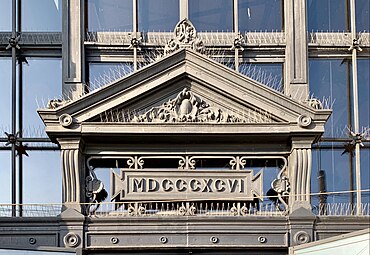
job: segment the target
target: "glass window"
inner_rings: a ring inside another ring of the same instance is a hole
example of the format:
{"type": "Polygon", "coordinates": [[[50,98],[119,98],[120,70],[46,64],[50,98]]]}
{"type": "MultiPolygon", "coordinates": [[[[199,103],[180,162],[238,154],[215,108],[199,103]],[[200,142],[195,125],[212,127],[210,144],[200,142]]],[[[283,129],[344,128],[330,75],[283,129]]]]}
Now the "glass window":
{"type": "Polygon", "coordinates": [[[197,31],[226,31],[233,31],[233,0],[189,0],[189,18],[192,23],[195,27],[197,31]]]}
{"type": "Polygon", "coordinates": [[[349,113],[351,105],[349,98],[348,91],[351,91],[349,80],[349,75],[351,71],[350,64],[347,62],[340,60],[329,59],[323,60],[315,60],[311,59],[309,62],[309,76],[310,92],[315,97],[322,100],[324,98],[333,103],[333,111],[325,126],[325,131],[324,136],[329,137],[347,137],[348,132],[346,128],[348,127],[350,122],[349,117],[349,113]]]}
{"type": "Polygon", "coordinates": [[[28,61],[29,65],[23,65],[23,128],[24,126],[23,136],[28,137],[34,137],[45,136],[43,131],[44,129],[44,125],[36,110],[39,108],[46,108],[48,100],[56,98],[61,98],[62,91],[61,86],[62,86],[61,75],[61,59],[34,59],[30,58],[28,61]]]}
{"type": "Polygon", "coordinates": [[[62,13],[62,0],[23,0],[22,3],[22,31],[61,31],[62,29],[61,21],[62,13]]]}
{"type": "Polygon", "coordinates": [[[138,23],[139,26],[138,30],[147,32],[154,31],[173,31],[175,26],[179,20],[179,1],[169,0],[155,0],[157,1],[149,0],[139,0],[138,3],[139,18],[138,23]]]}
{"type": "Polygon", "coordinates": [[[11,92],[12,82],[12,75],[11,60],[7,58],[0,58],[0,89],[1,87],[0,100],[1,104],[0,111],[0,130],[2,136],[5,132],[11,133],[11,100],[12,96],[11,92]]]}
{"type": "MultiPolygon", "coordinates": [[[[361,188],[362,190],[366,190],[370,189],[370,149],[368,148],[361,148],[361,188]]],[[[368,192],[362,192],[362,202],[365,203],[370,203],[370,191],[366,191],[368,192]]],[[[369,143],[365,143],[368,145],[369,145],[369,143]]]]}
{"type": "Polygon", "coordinates": [[[61,203],[62,182],[60,164],[60,151],[28,151],[29,157],[23,157],[23,162],[24,187],[23,191],[24,195],[23,197],[24,203],[61,203]]]}
{"type": "Polygon", "coordinates": [[[359,113],[360,129],[367,127],[369,127],[370,129],[370,76],[369,72],[370,68],[370,59],[359,59],[358,62],[358,88],[359,94],[358,92],[359,100],[359,113]]]}
{"type": "Polygon", "coordinates": [[[307,0],[308,24],[308,31],[324,31],[322,32],[331,31],[347,31],[349,28],[347,23],[348,21],[347,17],[348,13],[347,9],[346,0],[307,0]]]}
{"type": "Polygon", "coordinates": [[[0,12],[0,31],[10,31],[12,30],[11,25],[12,27],[12,22],[11,18],[12,8],[11,0],[0,0],[0,7],[1,5],[0,12]]]}
{"type": "Polygon", "coordinates": [[[133,30],[133,11],[132,0],[88,0],[88,22],[87,26],[89,31],[120,31],[124,32],[133,30]]]}
{"type": "MultiPolygon", "coordinates": [[[[0,151],[0,177],[1,175],[0,182],[1,189],[0,196],[0,204],[6,204],[11,203],[11,155],[10,151],[0,151]]],[[[1,143],[0,145],[2,146],[5,144],[1,143]]],[[[0,215],[1,217],[1,212],[0,215]]]]}
{"type": "Polygon", "coordinates": [[[283,65],[280,63],[243,63],[239,65],[239,72],[247,76],[248,77],[253,79],[278,91],[283,92],[283,65]]]}
{"type": "MultiPolygon", "coordinates": [[[[334,146],[341,146],[342,143],[338,144],[332,143],[333,149],[314,149],[312,153],[312,162],[311,189],[311,193],[318,193],[320,190],[319,175],[319,171],[324,171],[325,179],[324,186],[327,192],[347,191],[350,190],[350,181],[349,183],[351,173],[350,162],[348,153],[343,153],[344,149],[335,149],[334,146]]],[[[338,194],[329,194],[327,197],[327,203],[345,203],[350,202],[350,193],[342,193],[338,194]]],[[[318,205],[319,201],[319,196],[316,195],[312,197],[312,205],[318,205]]]]}
{"type": "Polygon", "coordinates": [[[370,1],[368,0],[356,0],[356,8],[355,6],[356,14],[356,27],[357,31],[367,31],[368,34],[370,31],[370,1]]]}
{"type": "Polygon", "coordinates": [[[263,1],[257,0],[239,0],[238,6],[239,24],[239,31],[243,32],[248,31],[262,31],[269,30],[267,31],[276,30],[282,30],[282,19],[283,15],[282,12],[282,0],[267,0],[263,1]]]}
{"type": "Polygon", "coordinates": [[[90,63],[89,66],[89,82],[91,89],[97,88],[119,79],[124,77],[132,72],[133,72],[133,64],[131,63],[90,63]]]}

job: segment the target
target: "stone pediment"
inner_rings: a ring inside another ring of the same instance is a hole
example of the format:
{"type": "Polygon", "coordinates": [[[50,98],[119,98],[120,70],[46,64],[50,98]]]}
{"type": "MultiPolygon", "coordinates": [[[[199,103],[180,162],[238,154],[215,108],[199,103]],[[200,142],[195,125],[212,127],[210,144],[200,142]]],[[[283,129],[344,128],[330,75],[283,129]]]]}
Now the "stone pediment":
{"type": "MultiPolygon", "coordinates": [[[[111,109],[101,114],[99,119],[92,120],[93,122],[132,123],[165,123],[169,124],[173,123],[204,123],[222,124],[231,123],[270,123],[278,121],[272,117],[270,113],[261,109],[240,106],[233,108],[226,106],[221,106],[214,101],[205,99],[195,93],[188,87],[184,87],[182,91],[169,97],[166,101],[155,104],[155,106],[149,105],[137,105],[131,111],[124,108],[111,109]]],[[[223,97],[222,102],[227,101],[223,97]]]]}
{"type": "Polygon", "coordinates": [[[233,133],[238,132],[245,133],[314,132],[323,133],[325,123],[330,114],[330,110],[318,110],[298,102],[272,89],[238,73],[200,54],[188,49],[183,49],[175,52],[133,74],[82,97],[77,100],[52,109],[39,110],[39,114],[45,123],[47,132],[52,138],[56,133],[65,134],[72,132],[85,133],[111,133],[132,132],[136,133],[159,132],[189,132],[207,133],[211,130],[204,125],[242,125],[237,128],[221,131],[233,133]],[[159,125],[172,125],[171,129],[152,130],[159,125]],[[247,127],[252,124],[254,128],[247,127]]]}

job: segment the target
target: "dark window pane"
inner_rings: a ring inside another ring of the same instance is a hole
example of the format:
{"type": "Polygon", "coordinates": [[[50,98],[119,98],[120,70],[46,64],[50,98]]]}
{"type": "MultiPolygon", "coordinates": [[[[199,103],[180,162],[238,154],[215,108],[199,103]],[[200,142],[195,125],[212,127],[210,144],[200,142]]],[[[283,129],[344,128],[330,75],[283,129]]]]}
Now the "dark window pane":
{"type": "MultiPolygon", "coordinates": [[[[0,196],[0,204],[2,203],[4,204],[11,203],[11,155],[10,151],[0,151],[0,166],[1,164],[0,171],[0,177],[1,175],[0,182],[1,189],[0,196]]],[[[3,146],[2,142],[0,145],[3,146]]]]}
{"type": "Polygon", "coordinates": [[[308,31],[347,31],[348,29],[347,24],[346,26],[347,20],[346,15],[348,15],[346,9],[346,0],[307,0],[308,20],[308,31]]]}
{"type": "Polygon", "coordinates": [[[355,6],[356,14],[356,30],[359,31],[367,31],[369,34],[370,30],[370,1],[368,0],[356,0],[356,8],[355,6]]]}
{"type": "Polygon", "coordinates": [[[133,13],[132,0],[88,0],[88,31],[133,31],[133,13]]]}
{"type": "Polygon", "coordinates": [[[36,110],[39,108],[46,108],[48,100],[56,98],[61,98],[62,91],[61,88],[62,81],[61,80],[61,59],[28,59],[29,65],[23,65],[23,128],[24,126],[23,136],[28,137],[32,137],[45,136],[44,131],[44,125],[36,110]]]}
{"type": "Polygon", "coordinates": [[[362,59],[358,60],[358,88],[359,94],[358,92],[359,100],[359,112],[360,130],[360,132],[363,127],[370,127],[370,76],[369,72],[370,68],[370,59],[362,59]]]}
{"type": "Polygon", "coordinates": [[[149,0],[139,0],[138,3],[139,18],[138,23],[139,27],[139,31],[173,31],[175,26],[179,20],[179,1],[169,0],[155,0],[157,1],[149,0]]]}
{"type": "Polygon", "coordinates": [[[325,126],[325,131],[324,136],[329,137],[347,137],[348,132],[346,128],[348,127],[350,123],[348,119],[350,106],[348,92],[350,67],[348,63],[341,60],[311,60],[309,62],[309,76],[310,92],[313,96],[322,100],[324,98],[333,103],[333,111],[331,116],[325,126]]]}
{"type": "Polygon", "coordinates": [[[24,157],[23,162],[24,168],[23,172],[24,178],[24,188],[24,195],[23,197],[24,203],[61,203],[62,194],[61,193],[62,188],[61,185],[62,183],[60,165],[60,151],[28,151],[29,157],[24,157]]]}
{"type": "Polygon", "coordinates": [[[1,87],[0,100],[1,104],[0,111],[0,128],[1,136],[5,132],[11,133],[11,99],[12,97],[11,92],[12,80],[11,82],[12,77],[11,70],[12,70],[11,65],[11,60],[2,58],[1,60],[0,58],[0,89],[1,87]]]}
{"type": "MultiPolygon", "coordinates": [[[[339,149],[334,149],[332,150],[328,149],[322,150],[315,149],[312,153],[312,163],[311,186],[311,193],[317,193],[320,191],[319,180],[318,176],[320,170],[324,171],[326,179],[325,187],[327,192],[347,191],[350,190],[350,158],[347,153],[342,155],[343,150],[339,149]]],[[[341,193],[337,194],[329,194],[327,197],[327,203],[343,203],[350,202],[350,193],[341,193]]],[[[319,201],[319,196],[315,195],[316,196],[312,196],[312,205],[318,205],[319,201]]],[[[333,146],[340,146],[343,144],[333,144],[333,146]]]]}
{"type": "Polygon", "coordinates": [[[247,76],[248,77],[253,79],[278,91],[283,92],[283,65],[280,63],[243,63],[239,65],[239,72],[247,76]]]}
{"type": "Polygon", "coordinates": [[[189,0],[189,18],[195,27],[197,31],[233,31],[233,0],[189,0]]]}
{"type": "Polygon", "coordinates": [[[11,0],[0,0],[0,31],[9,31],[13,30],[11,28],[12,23],[11,18],[12,9],[11,0]]]}
{"type": "Polygon", "coordinates": [[[239,31],[243,32],[248,31],[282,30],[282,4],[281,0],[267,0],[263,1],[257,0],[240,0],[238,5],[239,25],[239,31]]]}
{"type": "Polygon", "coordinates": [[[22,3],[22,31],[61,31],[62,0],[23,0],[22,3]]]}

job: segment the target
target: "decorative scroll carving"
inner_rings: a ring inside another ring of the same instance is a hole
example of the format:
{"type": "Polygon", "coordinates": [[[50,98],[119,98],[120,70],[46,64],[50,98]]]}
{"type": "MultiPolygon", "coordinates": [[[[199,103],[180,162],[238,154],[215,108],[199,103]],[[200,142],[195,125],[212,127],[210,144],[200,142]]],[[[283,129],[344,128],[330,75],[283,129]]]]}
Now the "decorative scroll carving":
{"type": "Polygon", "coordinates": [[[145,214],[146,210],[141,204],[136,203],[134,204],[129,204],[128,209],[128,214],[131,216],[139,216],[145,214]]]}
{"type": "Polygon", "coordinates": [[[178,210],[178,214],[182,216],[191,216],[195,215],[196,211],[196,208],[193,202],[192,204],[189,203],[185,203],[187,204],[182,203],[182,204],[178,210]]]}
{"type": "Polygon", "coordinates": [[[178,94],[176,98],[172,99],[160,106],[151,109],[143,114],[136,116],[131,120],[134,122],[162,122],[166,123],[185,122],[220,123],[245,123],[266,122],[272,122],[271,117],[267,114],[260,113],[256,111],[248,116],[238,116],[220,108],[211,106],[199,97],[194,95],[191,91],[184,87],[184,90],[178,94]]]}
{"type": "Polygon", "coordinates": [[[69,114],[65,113],[66,114],[62,114],[59,118],[59,121],[62,126],[67,128],[70,127],[73,123],[73,119],[69,114]]]}
{"type": "Polygon", "coordinates": [[[301,128],[306,128],[311,125],[312,121],[312,118],[306,115],[300,115],[297,120],[298,126],[303,127],[301,128]]]}
{"type": "Polygon", "coordinates": [[[177,24],[174,30],[174,38],[169,41],[168,42],[165,47],[164,51],[164,55],[167,55],[175,51],[180,48],[190,48],[197,52],[203,53],[205,49],[205,48],[202,41],[198,38],[197,37],[197,33],[195,28],[191,22],[188,19],[184,19],[177,24]]]}
{"type": "Polygon", "coordinates": [[[64,106],[68,101],[63,100],[59,99],[51,99],[53,100],[49,100],[47,104],[47,108],[50,109],[55,109],[59,107],[64,106]]]}

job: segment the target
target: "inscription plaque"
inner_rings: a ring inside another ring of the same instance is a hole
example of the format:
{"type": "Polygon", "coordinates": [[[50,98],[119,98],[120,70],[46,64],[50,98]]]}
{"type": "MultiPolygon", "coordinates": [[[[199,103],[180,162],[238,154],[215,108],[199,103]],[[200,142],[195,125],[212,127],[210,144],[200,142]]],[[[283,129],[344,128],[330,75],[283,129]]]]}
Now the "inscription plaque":
{"type": "Polygon", "coordinates": [[[226,171],[208,170],[189,171],[185,170],[141,170],[121,169],[119,174],[112,170],[111,173],[111,188],[112,200],[121,201],[158,201],[181,200],[239,200],[252,201],[255,197],[259,197],[263,195],[263,181],[262,170],[254,176],[252,170],[235,171],[231,170],[226,171]]]}

